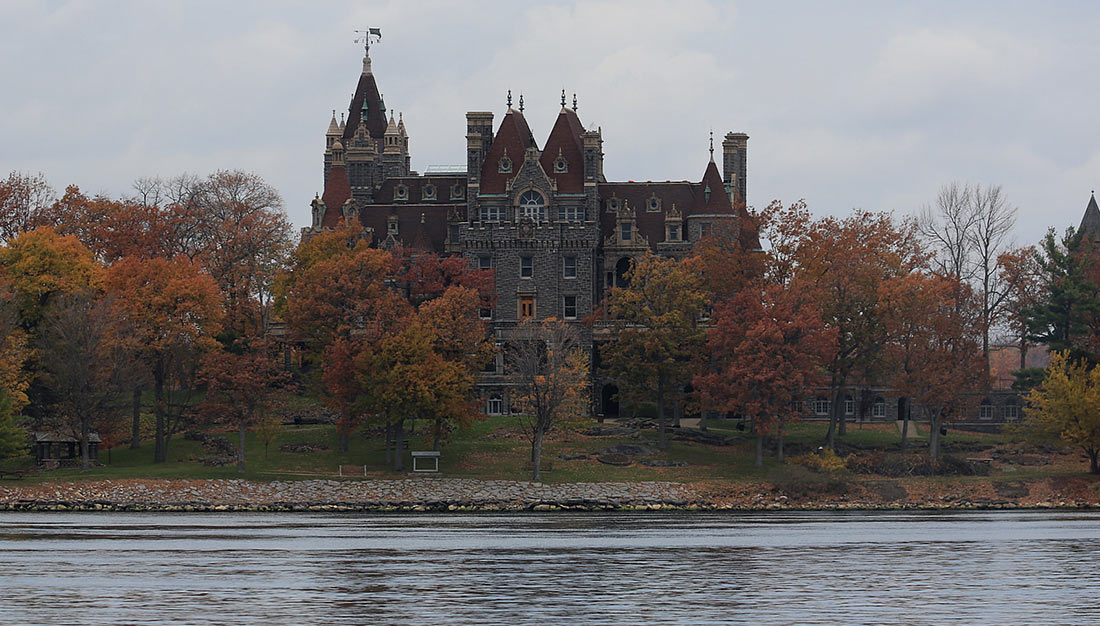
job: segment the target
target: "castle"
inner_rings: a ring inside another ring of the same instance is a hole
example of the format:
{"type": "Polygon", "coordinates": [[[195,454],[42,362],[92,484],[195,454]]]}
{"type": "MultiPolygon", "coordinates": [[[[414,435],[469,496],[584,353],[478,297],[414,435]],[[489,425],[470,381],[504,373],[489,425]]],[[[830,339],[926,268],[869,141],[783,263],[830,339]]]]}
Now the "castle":
{"type": "MultiPolygon", "coordinates": [[[[343,220],[360,222],[371,245],[461,255],[474,267],[494,270],[497,308],[481,310],[501,346],[507,343],[515,327],[523,320],[553,317],[579,321],[590,315],[610,288],[623,285],[632,258],[647,253],[678,257],[685,255],[695,242],[711,233],[722,233],[748,249],[760,249],[758,237],[745,209],[748,135],[728,132],[721,143],[722,173],[715,162],[713,143],[700,181],[616,182],[605,179],[601,129],[586,129],[578,116],[575,95],[570,108],[562,91],[560,112],[541,149],[524,118],[522,95],[515,109],[509,92],[506,111],[495,130],[492,112],[468,112],[466,133],[467,161],[465,167],[428,167],[422,174],[412,170],[408,135],[404,120],[386,109],[372,70],[368,42],[361,73],[345,119],[337,121],[335,110],[325,136],[323,194],[312,202],[312,224],[301,233],[304,239],[343,220]]],[[[493,367],[482,373],[478,383],[485,411],[491,414],[509,412],[509,378],[500,355],[493,367]]],[[[594,379],[593,412],[617,413],[613,381],[594,379]]],[[[587,344],[593,345],[593,331],[584,329],[587,344]]]]}

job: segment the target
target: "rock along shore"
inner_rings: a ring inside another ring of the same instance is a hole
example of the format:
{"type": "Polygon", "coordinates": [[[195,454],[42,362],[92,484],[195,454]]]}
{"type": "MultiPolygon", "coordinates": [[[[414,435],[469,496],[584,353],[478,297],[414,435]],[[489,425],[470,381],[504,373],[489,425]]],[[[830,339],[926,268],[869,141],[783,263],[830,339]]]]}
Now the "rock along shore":
{"type": "Polygon", "coordinates": [[[240,480],[167,480],[135,479],[18,485],[0,484],[0,511],[309,511],[448,512],[494,511],[499,512],[572,510],[591,511],[622,510],[826,510],[1100,508],[1100,502],[1050,493],[1015,494],[1006,498],[971,487],[952,493],[923,494],[896,488],[886,497],[869,491],[841,496],[823,494],[792,500],[763,484],[741,484],[732,489],[664,482],[621,482],[550,484],[516,481],[418,477],[386,480],[312,480],[263,482],[240,480]]]}

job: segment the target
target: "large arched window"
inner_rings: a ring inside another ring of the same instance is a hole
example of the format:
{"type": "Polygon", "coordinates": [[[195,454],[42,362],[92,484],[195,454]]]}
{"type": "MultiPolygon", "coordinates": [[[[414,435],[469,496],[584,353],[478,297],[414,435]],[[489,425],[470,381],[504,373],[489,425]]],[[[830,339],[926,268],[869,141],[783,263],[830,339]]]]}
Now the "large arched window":
{"type": "Polygon", "coordinates": [[[519,216],[529,218],[536,222],[544,222],[546,210],[545,205],[545,200],[541,194],[534,190],[528,190],[519,196],[519,216]]]}

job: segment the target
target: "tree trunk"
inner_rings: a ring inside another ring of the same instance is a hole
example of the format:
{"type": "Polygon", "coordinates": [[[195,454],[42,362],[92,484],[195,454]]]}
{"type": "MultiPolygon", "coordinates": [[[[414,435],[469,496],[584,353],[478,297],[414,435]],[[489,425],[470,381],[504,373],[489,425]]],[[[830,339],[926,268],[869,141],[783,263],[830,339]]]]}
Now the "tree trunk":
{"type": "MultiPolygon", "coordinates": [[[[836,414],[837,416],[836,403],[834,402],[830,408],[829,417],[829,426],[826,435],[825,445],[835,451],[835,440],[837,424],[836,414]]],[[[836,375],[834,374],[830,390],[834,399],[840,394],[840,386],[836,375]]]]}
{"type": "Polygon", "coordinates": [[[135,386],[132,391],[132,427],[130,449],[138,449],[140,446],[140,425],[141,395],[142,391],[140,386],[135,386]]]}
{"type": "Polygon", "coordinates": [[[162,358],[158,358],[154,368],[154,399],[155,425],[155,440],[154,463],[165,463],[167,454],[166,447],[166,403],[164,386],[165,378],[165,365],[162,358]]]}
{"type": "Polygon", "coordinates": [[[403,425],[404,419],[398,419],[394,426],[394,441],[395,447],[393,471],[400,472],[404,471],[403,460],[403,425]]]}
{"type": "Polygon", "coordinates": [[[443,420],[441,416],[437,416],[434,421],[433,451],[441,451],[441,444],[443,425],[443,420]]]}
{"type": "Polygon", "coordinates": [[[541,426],[535,428],[534,438],[532,444],[532,482],[541,482],[541,456],[544,432],[541,426]]]}
{"type": "Polygon", "coordinates": [[[839,388],[834,396],[834,400],[831,406],[833,413],[837,416],[838,430],[837,434],[841,437],[846,436],[846,428],[847,422],[845,412],[845,402],[846,388],[839,388]]]}
{"type": "Polygon", "coordinates": [[[903,453],[907,451],[908,443],[908,431],[910,426],[911,408],[911,398],[905,398],[905,409],[902,418],[903,424],[900,448],[903,453]]]}
{"type": "Polygon", "coordinates": [[[1090,473],[1095,474],[1100,474],[1100,463],[1098,463],[1098,456],[1100,456],[1100,450],[1096,449],[1086,449],[1086,453],[1088,454],[1090,462],[1090,473]]]}
{"type": "Polygon", "coordinates": [[[940,421],[940,416],[938,411],[930,413],[929,448],[930,458],[934,461],[938,459],[939,455],[940,421]]]}
{"type": "Polygon", "coordinates": [[[245,446],[246,426],[244,421],[239,422],[239,437],[237,455],[237,469],[238,473],[244,473],[245,469],[245,446]]]}
{"type": "Polygon", "coordinates": [[[82,471],[87,471],[90,469],[89,448],[89,429],[88,418],[81,419],[81,434],[80,441],[82,460],[82,471]]]}
{"type": "Polygon", "coordinates": [[[755,445],[755,459],[754,463],[756,467],[763,467],[763,459],[764,435],[757,433],[755,445]]]}
{"type": "Polygon", "coordinates": [[[657,409],[658,417],[657,421],[658,431],[658,448],[662,450],[667,449],[667,443],[665,429],[664,400],[664,395],[665,377],[663,372],[658,375],[657,388],[657,409]]]}
{"type": "Polygon", "coordinates": [[[393,460],[392,442],[393,436],[393,425],[387,422],[384,431],[384,457],[386,465],[390,465],[393,460]]]}
{"type": "Polygon", "coordinates": [[[780,463],[784,461],[784,435],[782,426],[780,425],[778,428],[777,443],[777,459],[780,463]]]}
{"type": "Polygon", "coordinates": [[[1025,338],[1021,338],[1020,347],[1020,354],[1019,369],[1022,370],[1026,368],[1026,358],[1028,350],[1028,344],[1025,338]]]}

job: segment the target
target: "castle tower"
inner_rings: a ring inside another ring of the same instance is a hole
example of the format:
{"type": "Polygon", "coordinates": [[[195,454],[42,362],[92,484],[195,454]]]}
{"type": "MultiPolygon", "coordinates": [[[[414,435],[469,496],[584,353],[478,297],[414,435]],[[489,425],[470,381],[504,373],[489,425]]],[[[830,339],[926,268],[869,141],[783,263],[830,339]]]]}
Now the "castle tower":
{"type": "Polygon", "coordinates": [[[739,203],[747,203],[747,142],[749,138],[747,134],[730,132],[726,134],[722,143],[723,153],[723,181],[735,205],[739,203]]]}

